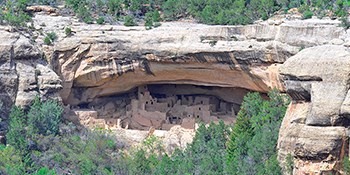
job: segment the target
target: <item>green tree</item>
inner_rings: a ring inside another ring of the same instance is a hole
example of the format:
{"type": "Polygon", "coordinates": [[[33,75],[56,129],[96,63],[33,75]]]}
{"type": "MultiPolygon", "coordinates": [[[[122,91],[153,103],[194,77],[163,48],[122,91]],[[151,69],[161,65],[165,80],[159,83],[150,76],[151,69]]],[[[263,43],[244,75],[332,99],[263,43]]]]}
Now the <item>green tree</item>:
{"type": "Polygon", "coordinates": [[[227,158],[228,172],[233,172],[233,174],[276,174],[276,175],[281,174],[281,171],[277,161],[277,152],[276,148],[279,129],[289,101],[287,97],[278,93],[276,90],[269,93],[269,100],[263,100],[258,93],[250,93],[245,96],[239,113],[237,117],[237,121],[234,127],[228,143],[227,158]]]}
{"type": "Polygon", "coordinates": [[[52,100],[50,100],[43,102],[40,101],[39,97],[36,97],[28,113],[28,126],[30,135],[35,134],[49,135],[50,134],[58,134],[59,130],[59,125],[61,121],[61,117],[63,110],[61,106],[56,102],[52,100]]]}
{"type": "Polygon", "coordinates": [[[12,146],[17,150],[21,151],[24,154],[26,152],[28,143],[27,144],[26,133],[25,127],[26,129],[25,115],[24,111],[20,107],[16,107],[16,106],[11,109],[11,112],[9,116],[9,127],[6,136],[7,143],[12,146]]]}

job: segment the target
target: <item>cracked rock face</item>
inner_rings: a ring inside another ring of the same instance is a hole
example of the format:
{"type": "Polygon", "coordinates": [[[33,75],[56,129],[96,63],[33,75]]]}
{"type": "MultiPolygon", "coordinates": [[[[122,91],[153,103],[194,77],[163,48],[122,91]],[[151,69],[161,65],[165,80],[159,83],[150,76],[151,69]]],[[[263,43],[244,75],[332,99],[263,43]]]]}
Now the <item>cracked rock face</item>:
{"type": "Polygon", "coordinates": [[[282,163],[288,153],[295,157],[296,168],[294,173],[300,174],[315,172],[321,173],[332,172],[339,170],[340,161],[348,154],[348,132],[347,128],[350,125],[348,108],[349,102],[350,58],[350,52],[349,48],[342,46],[324,45],[306,49],[300,52],[296,55],[290,58],[281,66],[280,71],[286,85],[286,90],[291,96],[293,101],[290,105],[283,121],[278,142],[279,152],[279,158],[282,163]],[[319,166],[309,166],[310,163],[319,166]]]}
{"type": "Polygon", "coordinates": [[[9,32],[11,28],[0,26],[0,100],[2,104],[0,120],[0,138],[2,138],[5,133],[7,126],[7,117],[12,106],[12,105],[16,105],[24,107],[28,106],[33,99],[38,96],[44,99],[47,98],[54,98],[60,100],[57,92],[62,88],[60,78],[53,70],[48,67],[47,63],[41,59],[41,52],[38,46],[25,36],[16,32],[9,32]]]}

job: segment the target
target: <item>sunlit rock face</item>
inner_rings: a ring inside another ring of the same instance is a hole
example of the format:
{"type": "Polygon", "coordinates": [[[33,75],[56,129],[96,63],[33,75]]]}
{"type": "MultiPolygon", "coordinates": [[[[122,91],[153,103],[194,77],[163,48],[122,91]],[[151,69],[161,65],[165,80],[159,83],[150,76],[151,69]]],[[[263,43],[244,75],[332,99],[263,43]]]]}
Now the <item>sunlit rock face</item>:
{"type": "Polygon", "coordinates": [[[279,158],[282,163],[288,153],[294,156],[296,168],[294,174],[316,173],[334,173],[339,172],[341,163],[345,155],[348,155],[349,146],[348,139],[348,128],[350,124],[348,107],[349,103],[350,57],[350,53],[349,48],[343,46],[325,45],[305,49],[287,60],[280,69],[282,75],[286,86],[286,90],[293,100],[289,107],[281,127],[278,145],[279,149],[279,158]]]}
{"type": "Polygon", "coordinates": [[[3,143],[5,139],[3,139],[8,125],[8,115],[10,110],[13,105],[24,107],[27,107],[36,96],[45,99],[51,98],[61,101],[58,93],[57,92],[62,89],[60,78],[49,66],[45,60],[43,60],[41,50],[38,45],[37,45],[30,40],[30,37],[22,33],[16,32],[10,27],[6,26],[0,26],[0,143],[3,143]]]}

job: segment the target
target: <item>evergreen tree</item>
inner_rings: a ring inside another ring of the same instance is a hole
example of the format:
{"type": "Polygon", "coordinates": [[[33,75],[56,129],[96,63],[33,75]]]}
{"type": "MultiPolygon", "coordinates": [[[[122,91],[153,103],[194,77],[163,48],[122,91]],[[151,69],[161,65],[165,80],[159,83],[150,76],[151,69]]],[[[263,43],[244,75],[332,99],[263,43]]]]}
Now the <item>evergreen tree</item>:
{"type": "Polygon", "coordinates": [[[246,95],[242,104],[241,109],[237,117],[237,121],[234,127],[228,143],[227,154],[227,164],[228,166],[227,171],[233,174],[246,174],[251,175],[256,174],[260,175],[269,174],[276,175],[281,174],[281,170],[277,161],[277,152],[276,147],[279,129],[289,101],[286,96],[279,94],[276,90],[269,93],[269,100],[263,100],[258,93],[250,93],[246,95]]]}

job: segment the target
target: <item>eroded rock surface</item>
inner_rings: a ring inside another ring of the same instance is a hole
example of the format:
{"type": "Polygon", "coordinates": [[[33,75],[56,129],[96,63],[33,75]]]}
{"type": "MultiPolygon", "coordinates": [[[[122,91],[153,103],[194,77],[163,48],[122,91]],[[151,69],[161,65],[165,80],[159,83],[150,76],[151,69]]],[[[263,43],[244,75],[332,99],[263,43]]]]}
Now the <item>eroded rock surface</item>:
{"type": "Polygon", "coordinates": [[[24,107],[28,106],[33,99],[38,96],[44,99],[47,98],[54,98],[60,100],[59,94],[57,92],[62,89],[60,77],[51,69],[50,69],[46,61],[42,59],[42,53],[40,47],[23,34],[17,32],[13,32],[11,28],[9,27],[0,26],[0,102],[2,103],[0,115],[0,141],[5,133],[7,126],[7,117],[13,104],[24,107]]]}
{"type": "Polygon", "coordinates": [[[348,137],[349,117],[347,112],[350,74],[350,52],[349,48],[343,46],[323,45],[305,49],[289,59],[281,66],[280,70],[286,85],[286,90],[292,98],[292,103],[289,107],[281,127],[278,145],[279,151],[279,161],[284,162],[287,154],[294,156],[296,169],[294,170],[294,174],[323,173],[335,173],[339,171],[342,159],[348,154],[348,137]]]}

